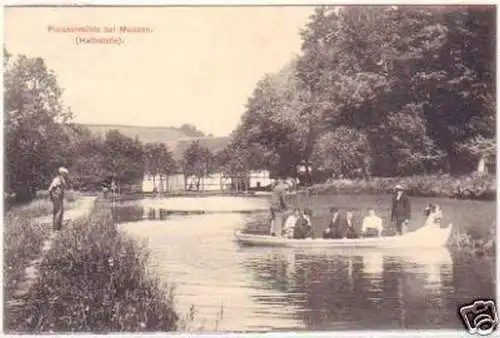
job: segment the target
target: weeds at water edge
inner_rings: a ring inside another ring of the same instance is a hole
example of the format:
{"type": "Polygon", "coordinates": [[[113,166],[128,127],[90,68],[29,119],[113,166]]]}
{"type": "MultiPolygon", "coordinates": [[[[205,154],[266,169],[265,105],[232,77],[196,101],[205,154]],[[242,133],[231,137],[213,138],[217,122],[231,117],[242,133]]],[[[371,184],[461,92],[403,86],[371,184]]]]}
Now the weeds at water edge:
{"type": "Polygon", "coordinates": [[[220,308],[216,315],[216,318],[214,323],[214,327],[211,331],[206,327],[207,321],[206,319],[203,319],[201,324],[194,324],[197,320],[196,318],[197,314],[196,310],[196,306],[192,304],[190,307],[189,311],[185,314],[183,318],[179,320],[178,331],[181,332],[218,332],[220,324],[224,318],[224,307],[222,303],[220,308]]]}
{"type": "Polygon", "coordinates": [[[496,246],[495,235],[492,230],[485,238],[474,238],[470,233],[457,231],[452,235],[448,244],[449,248],[454,252],[464,255],[479,257],[486,256],[494,256],[496,252],[496,246]]]}
{"type": "Polygon", "coordinates": [[[118,232],[114,225],[109,205],[101,201],[95,206],[89,217],[72,223],[61,231],[55,241],[52,249],[41,264],[39,277],[30,293],[26,304],[18,314],[5,314],[9,317],[7,331],[35,333],[40,332],[88,332],[99,333],[122,332],[172,331],[177,329],[178,316],[173,307],[173,293],[147,272],[146,268],[148,256],[147,251],[133,240],[118,232]]]}
{"type": "MultiPolygon", "coordinates": [[[[37,199],[27,204],[16,206],[9,210],[4,216],[4,247],[3,251],[4,257],[4,276],[3,274],[4,299],[9,299],[16,286],[20,279],[24,274],[24,270],[30,260],[34,259],[40,254],[43,241],[48,235],[51,225],[37,223],[35,218],[52,214],[52,205],[49,199],[44,198],[42,199],[37,199]]],[[[69,210],[77,205],[78,201],[77,197],[73,194],[67,194],[65,209],[69,210]]]]}

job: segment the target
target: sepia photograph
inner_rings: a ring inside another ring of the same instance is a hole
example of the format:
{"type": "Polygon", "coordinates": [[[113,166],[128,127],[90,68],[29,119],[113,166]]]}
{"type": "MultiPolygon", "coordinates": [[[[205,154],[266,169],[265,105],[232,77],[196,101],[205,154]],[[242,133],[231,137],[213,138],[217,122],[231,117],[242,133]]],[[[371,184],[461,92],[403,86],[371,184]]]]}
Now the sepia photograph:
{"type": "Polygon", "coordinates": [[[427,331],[486,336],[494,333],[499,323],[496,301],[496,198],[496,29],[496,5],[437,5],[372,4],[332,5],[166,6],[4,6],[3,73],[4,131],[3,326],[4,334],[133,333],[244,333],[287,332],[304,333],[396,332],[427,331]]]}

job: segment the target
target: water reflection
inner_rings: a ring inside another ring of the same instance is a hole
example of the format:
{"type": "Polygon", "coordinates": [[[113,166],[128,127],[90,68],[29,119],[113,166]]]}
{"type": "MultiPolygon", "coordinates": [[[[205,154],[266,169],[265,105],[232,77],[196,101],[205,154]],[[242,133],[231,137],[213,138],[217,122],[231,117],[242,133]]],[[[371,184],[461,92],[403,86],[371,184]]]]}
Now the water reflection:
{"type": "Polygon", "coordinates": [[[397,329],[462,328],[456,312],[458,306],[479,297],[491,298],[495,294],[494,261],[467,261],[459,257],[451,257],[447,250],[421,251],[394,251],[359,250],[347,251],[316,249],[310,250],[239,247],[233,240],[233,232],[248,222],[248,216],[243,214],[219,213],[183,216],[169,213],[167,208],[138,205],[122,205],[115,208],[115,217],[128,234],[148,241],[151,252],[152,266],[162,279],[176,284],[177,308],[185,314],[193,303],[197,309],[197,327],[207,331],[278,330],[397,329]],[[222,305],[224,313],[222,321],[217,320],[222,305]]]}
{"type": "MultiPolygon", "coordinates": [[[[256,288],[273,289],[287,294],[283,306],[291,303],[302,309],[297,312],[307,329],[325,329],[354,328],[359,329],[428,327],[434,324],[438,327],[446,322],[446,311],[442,314],[445,305],[441,300],[446,292],[442,281],[451,282],[452,260],[447,250],[438,250],[432,253],[410,252],[393,253],[368,251],[347,255],[341,252],[332,252],[320,254],[312,254],[305,252],[283,251],[267,252],[248,250],[242,263],[244,268],[252,271],[256,288]]],[[[254,301],[266,303],[268,299],[256,296],[254,301]]]]}
{"type": "Polygon", "coordinates": [[[223,210],[219,211],[211,210],[188,210],[164,208],[148,204],[144,204],[140,205],[136,204],[124,204],[115,205],[113,208],[114,218],[116,223],[133,222],[144,220],[165,220],[172,216],[190,216],[195,215],[235,213],[246,215],[258,215],[264,212],[262,209],[252,209],[244,210],[246,209],[231,211],[233,210],[223,210]]]}
{"type": "Polygon", "coordinates": [[[150,198],[139,201],[140,205],[147,208],[164,208],[169,210],[182,211],[202,210],[206,212],[224,212],[247,211],[258,210],[267,211],[269,207],[267,199],[258,197],[247,197],[225,196],[213,196],[211,197],[188,197],[166,198],[150,198]]]}

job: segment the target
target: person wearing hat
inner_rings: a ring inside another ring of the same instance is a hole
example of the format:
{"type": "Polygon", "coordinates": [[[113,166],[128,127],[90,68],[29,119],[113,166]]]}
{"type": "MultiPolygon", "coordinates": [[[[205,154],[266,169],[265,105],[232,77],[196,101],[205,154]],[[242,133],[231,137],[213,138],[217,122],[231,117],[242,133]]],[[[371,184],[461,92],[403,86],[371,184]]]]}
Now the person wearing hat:
{"type": "Polygon", "coordinates": [[[270,232],[272,236],[281,236],[284,219],[284,214],[287,209],[285,201],[285,194],[288,188],[288,185],[285,178],[281,178],[273,189],[271,196],[271,205],[270,209],[271,221],[271,227],[270,232]]]}
{"type": "Polygon", "coordinates": [[[398,184],[394,187],[395,193],[392,202],[391,221],[395,223],[396,230],[399,235],[402,235],[403,229],[403,225],[406,226],[411,218],[411,208],[409,199],[407,195],[406,195],[402,186],[398,184]]]}
{"type": "Polygon", "coordinates": [[[54,230],[61,230],[62,226],[64,209],[63,205],[64,199],[64,192],[67,185],[66,181],[66,177],[69,173],[67,169],[61,166],[58,171],[58,175],[53,179],[48,189],[49,195],[53,205],[53,226],[54,230]]]}

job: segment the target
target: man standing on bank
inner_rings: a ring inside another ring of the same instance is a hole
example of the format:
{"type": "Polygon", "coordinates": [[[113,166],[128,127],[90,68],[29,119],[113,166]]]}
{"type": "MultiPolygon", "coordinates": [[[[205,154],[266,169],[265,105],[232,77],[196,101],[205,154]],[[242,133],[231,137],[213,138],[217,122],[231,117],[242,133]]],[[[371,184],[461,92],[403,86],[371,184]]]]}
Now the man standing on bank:
{"type": "Polygon", "coordinates": [[[395,194],[393,198],[392,204],[391,221],[395,223],[396,230],[399,235],[402,235],[403,230],[403,226],[407,225],[411,217],[411,211],[410,202],[408,197],[404,191],[404,188],[400,185],[396,185],[395,190],[395,194]]]}
{"type": "Polygon", "coordinates": [[[271,200],[271,206],[270,210],[271,216],[271,227],[270,231],[272,236],[281,236],[282,234],[283,221],[284,213],[287,209],[285,202],[285,193],[288,187],[286,180],[282,178],[278,182],[272,191],[271,200]]]}
{"type": "Polygon", "coordinates": [[[53,179],[48,189],[49,195],[53,205],[53,226],[54,230],[61,230],[63,221],[63,217],[64,209],[63,205],[64,201],[64,192],[67,185],[66,178],[69,172],[66,168],[60,167],[58,171],[58,175],[53,179]]]}

